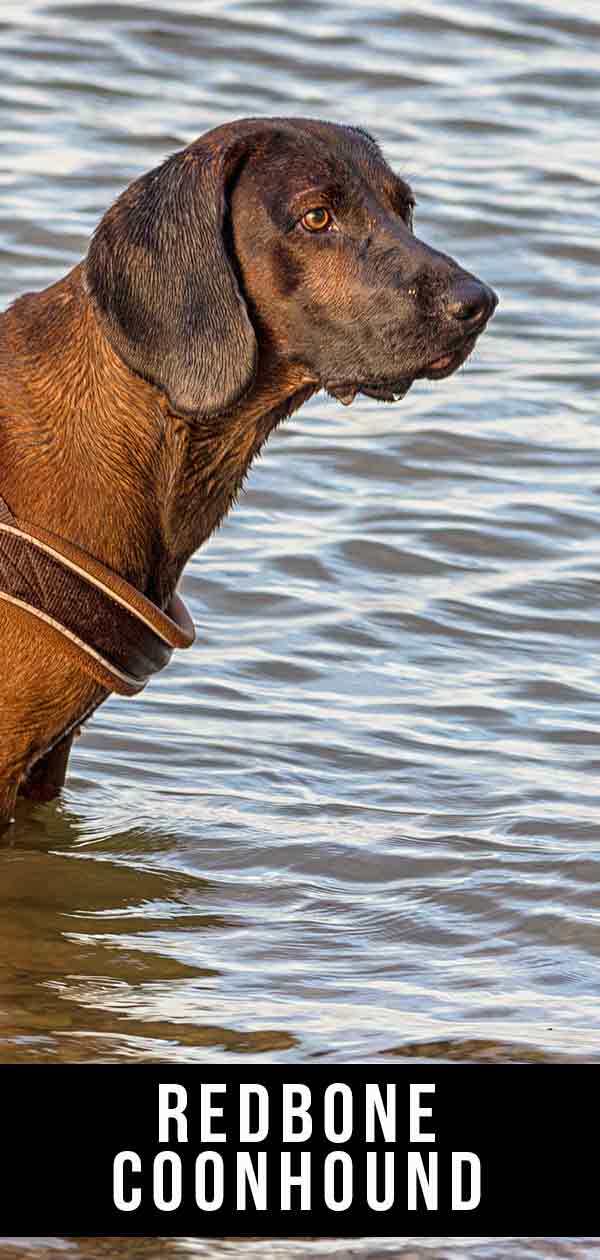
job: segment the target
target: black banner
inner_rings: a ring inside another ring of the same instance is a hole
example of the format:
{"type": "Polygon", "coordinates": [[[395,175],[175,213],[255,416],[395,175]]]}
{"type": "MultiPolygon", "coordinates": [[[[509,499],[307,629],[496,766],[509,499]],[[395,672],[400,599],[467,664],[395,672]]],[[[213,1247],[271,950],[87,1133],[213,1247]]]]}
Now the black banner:
{"type": "Polygon", "coordinates": [[[3,1066],[0,1073],[4,1160],[0,1235],[39,1235],[362,1236],[600,1235],[600,1200],[594,1142],[598,1125],[596,1066],[378,1065],[374,1066],[48,1066],[3,1066]]]}

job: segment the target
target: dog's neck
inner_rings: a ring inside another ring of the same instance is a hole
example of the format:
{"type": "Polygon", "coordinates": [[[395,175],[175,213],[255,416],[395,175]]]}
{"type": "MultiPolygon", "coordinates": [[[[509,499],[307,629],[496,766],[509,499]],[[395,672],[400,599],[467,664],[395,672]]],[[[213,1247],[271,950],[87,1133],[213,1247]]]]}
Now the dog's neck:
{"type": "Polygon", "coordinates": [[[164,393],[132,373],[113,351],[96,323],[79,267],[45,292],[21,297],[0,321],[0,490],[16,515],[45,527],[79,545],[124,576],[162,606],[168,601],[187,559],[216,528],[234,501],[251,462],[276,424],[316,391],[301,370],[268,357],[268,374],[263,367],[248,397],[228,415],[210,420],[178,417],[171,411],[164,393]],[[20,362],[19,380],[15,380],[12,364],[20,362]]]}

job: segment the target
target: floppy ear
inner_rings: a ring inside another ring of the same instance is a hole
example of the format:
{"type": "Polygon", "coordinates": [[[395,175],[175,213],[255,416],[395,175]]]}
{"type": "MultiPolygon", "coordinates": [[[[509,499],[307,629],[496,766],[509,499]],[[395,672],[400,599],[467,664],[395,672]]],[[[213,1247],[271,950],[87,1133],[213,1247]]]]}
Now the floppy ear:
{"type": "Polygon", "coordinates": [[[85,265],[86,283],[100,324],[116,352],[131,369],[166,391],[171,404],[176,411],[216,415],[232,406],[251,386],[256,370],[257,344],[224,239],[227,189],[235,175],[240,156],[239,145],[211,152],[199,142],[167,160],[163,165],[134,182],[105,214],[92,239],[85,265]]]}

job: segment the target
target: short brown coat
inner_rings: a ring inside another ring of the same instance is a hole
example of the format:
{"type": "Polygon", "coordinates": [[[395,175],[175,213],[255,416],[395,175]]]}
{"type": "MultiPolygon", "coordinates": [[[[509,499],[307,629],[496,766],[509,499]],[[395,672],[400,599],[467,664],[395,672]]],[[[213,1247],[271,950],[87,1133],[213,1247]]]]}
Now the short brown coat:
{"type": "MultiPolygon", "coordinates": [[[[321,387],[347,402],[360,391],[385,399],[404,394],[416,377],[448,375],[464,360],[494,309],[495,295],[451,259],[423,244],[410,230],[412,193],[389,169],[373,140],[357,129],[299,119],[247,120],[218,128],[131,185],[101,220],[85,260],[44,292],[22,296],[0,318],[0,491],[15,514],[80,545],[165,608],[191,553],[209,536],[231,506],[253,458],[275,426],[321,387]],[[331,220],[325,233],[308,232],[303,222],[313,203],[326,206],[331,220]]],[[[56,634],[0,600],[0,633],[4,666],[0,679],[0,823],[11,818],[17,791],[47,800],[63,782],[73,725],[107,694],[74,667],[56,634]]]]}

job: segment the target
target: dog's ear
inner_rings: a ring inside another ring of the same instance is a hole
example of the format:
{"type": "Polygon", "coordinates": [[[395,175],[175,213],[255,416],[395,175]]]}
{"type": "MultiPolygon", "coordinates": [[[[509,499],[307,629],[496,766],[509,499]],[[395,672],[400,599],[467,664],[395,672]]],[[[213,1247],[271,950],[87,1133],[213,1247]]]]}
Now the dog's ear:
{"type": "Polygon", "coordinates": [[[121,359],[140,375],[165,391],[174,410],[207,416],[221,413],[242,397],[251,386],[256,370],[257,342],[236,277],[228,243],[227,196],[243,157],[239,144],[211,151],[199,141],[132,184],[106,213],[93,236],[85,264],[86,283],[100,325],[121,359]]]}

